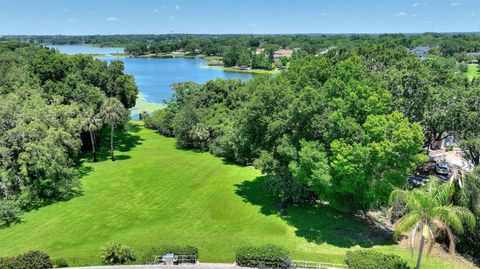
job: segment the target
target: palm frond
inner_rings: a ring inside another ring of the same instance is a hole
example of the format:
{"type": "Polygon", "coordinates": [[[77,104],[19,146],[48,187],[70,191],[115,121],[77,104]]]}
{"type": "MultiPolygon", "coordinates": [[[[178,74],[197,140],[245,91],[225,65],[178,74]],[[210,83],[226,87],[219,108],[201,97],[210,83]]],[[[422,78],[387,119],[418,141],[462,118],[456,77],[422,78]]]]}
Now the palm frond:
{"type": "Polygon", "coordinates": [[[420,215],[416,214],[416,212],[411,212],[399,219],[394,225],[394,238],[397,239],[399,235],[405,232],[409,231],[414,227],[420,222],[421,222],[421,218],[420,215]]]}
{"type": "Polygon", "coordinates": [[[455,190],[454,184],[450,183],[446,183],[440,184],[436,183],[431,186],[436,185],[433,189],[431,193],[436,205],[439,206],[448,204],[450,198],[453,194],[455,190]]]}
{"type": "Polygon", "coordinates": [[[460,233],[463,233],[463,228],[462,221],[458,215],[454,207],[452,206],[441,206],[434,208],[432,211],[432,217],[437,219],[439,222],[443,222],[444,225],[452,227],[454,230],[460,233]]]}

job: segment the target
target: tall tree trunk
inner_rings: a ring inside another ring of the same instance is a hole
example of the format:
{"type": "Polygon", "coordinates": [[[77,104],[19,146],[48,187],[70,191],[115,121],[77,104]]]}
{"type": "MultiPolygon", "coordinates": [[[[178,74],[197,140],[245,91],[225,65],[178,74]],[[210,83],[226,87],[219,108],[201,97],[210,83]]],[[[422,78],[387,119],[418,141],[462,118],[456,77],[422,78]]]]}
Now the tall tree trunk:
{"type": "Polygon", "coordinates": [[[114,124],[111,124],[111,160],[114,161],[115,161],[114,151],[113,146],[114,128],[114,124]]]}
{"type": "Polygon", "coordinates": [[[417,262],[416,269],[420,269],[421,262],[424,246],[425,242],[425,238],[423,234],[424,233],[422,233],[419,249],[418,259],[417,262]]]}
{"type": "Polygon", "coordinates": [[[92,147],[93,162],[97,162],[96,152],[95,145],[95,140],[93,132],[94,131],[90,131],[90,135],[92,147]]]}

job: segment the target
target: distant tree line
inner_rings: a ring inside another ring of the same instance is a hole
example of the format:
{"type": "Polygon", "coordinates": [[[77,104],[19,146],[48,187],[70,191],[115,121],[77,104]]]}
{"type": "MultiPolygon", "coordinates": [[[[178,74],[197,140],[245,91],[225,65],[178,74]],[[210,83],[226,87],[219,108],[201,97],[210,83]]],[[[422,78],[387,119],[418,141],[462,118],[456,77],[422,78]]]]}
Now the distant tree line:
{"type": "Polygon", "coordinates": [[[42,44],[67,45],[86,44],[105,47],[112,46],[125,47],[128,53],[135,55],[140,55],[156,53],[164,53],[181,50],[194,54],[217,55],[223,55],[229,47],[238,46],[242,48],[255,47],[261,47],[266,48],[270,46],[281,48],[299,48],[306,54],[317,54],[333,46],[344,49],[355,48],[370,44],[384,45],[394,47],[400,45],[411,49],[418,46],[427,46],[433,48],[432,52],[444,56],[450,56],[463,53],[480,51],[480,35],[467,33],[451,34],[425,33],[423,34],[340,34],[334,35],[312,34],[278,35],[206,35],[184,34],[166,34],[154,35],[150,34],[138,35],[98,35],[76,36],[51,35],[45,36],[31,36],[27,35],[17,36],[9,35],[0,37],[0,42],[14,40],[42,44]]]}

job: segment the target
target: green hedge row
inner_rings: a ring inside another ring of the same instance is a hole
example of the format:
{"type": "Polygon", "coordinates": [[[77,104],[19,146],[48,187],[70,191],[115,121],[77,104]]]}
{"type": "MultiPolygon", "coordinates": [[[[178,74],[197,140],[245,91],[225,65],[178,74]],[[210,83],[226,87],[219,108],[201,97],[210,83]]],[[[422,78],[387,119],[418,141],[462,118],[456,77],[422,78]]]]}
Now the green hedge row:
{"type": "Polygon", "coordinates": [[[270,244],[259,246],[251,246],[243,247],[237,250],[236,255],[236,262],[238,266],[255,267],[264,266],[276,268],[279,267],[287,267],[289,252],[285,247],[270,244]]]}
{"type": "Polygon", "coordinates": [[[14,257],[4,257],[0,258],[0,268],[3,269],[43,269],[52,268],[53,266],[52,262],[47,254],[39,251],[31,251],[24,254],[14,257]]]}
{"type": "Polygon", "coordinates": [[[173,253],[177,255],[188,255],[193,257],[184,257],[183,262],[186,263],[196,263],[198,259],[198,250],[196,247],[188,246],[159,246],[157,247],[152,247],[146,250],[141,260],[141,264],[152,264],[156,258],[160,257],[168,253],[173,253]],[[195,255],[195,257],[192,256],[195,255]]]}
{"type": "Polygon", "coordinates": [[[408,269],[410,268],[407,264],[403,259],[396,255],[388,255],[373,251],[369,250],[360,250],[356,251],[347,251],[345,261],[350,269],[408,269]]]}

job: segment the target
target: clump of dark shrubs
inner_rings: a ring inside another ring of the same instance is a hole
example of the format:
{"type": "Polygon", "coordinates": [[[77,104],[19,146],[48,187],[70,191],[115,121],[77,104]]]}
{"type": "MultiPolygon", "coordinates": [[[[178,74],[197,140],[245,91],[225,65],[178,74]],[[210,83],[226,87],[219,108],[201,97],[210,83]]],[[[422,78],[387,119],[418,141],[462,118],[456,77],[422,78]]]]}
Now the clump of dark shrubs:
{"type": "Polygon", "coordinates": [[[345,261],[350,269],[409,269],[408,263],[400,257],[396,255],[387,255],[382,253],[369,250],[358,250],[356,251],[347,251],[345,261]]]}
{"type": "Polygon", "coordinates": [[[6,257],[0,258],[0,268],[3,269],[43,269],[52,268],[53,266],[52,262],[47,254],[39,251],[30,251],[26,253],[15,257],[6,257]]]}

